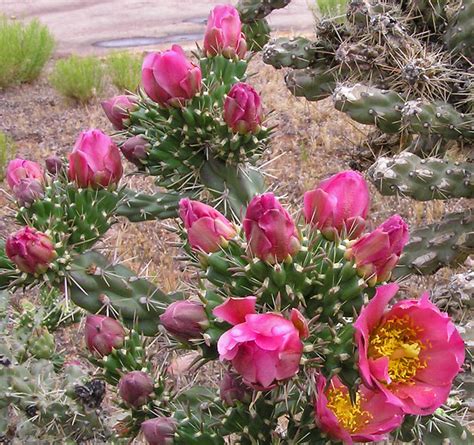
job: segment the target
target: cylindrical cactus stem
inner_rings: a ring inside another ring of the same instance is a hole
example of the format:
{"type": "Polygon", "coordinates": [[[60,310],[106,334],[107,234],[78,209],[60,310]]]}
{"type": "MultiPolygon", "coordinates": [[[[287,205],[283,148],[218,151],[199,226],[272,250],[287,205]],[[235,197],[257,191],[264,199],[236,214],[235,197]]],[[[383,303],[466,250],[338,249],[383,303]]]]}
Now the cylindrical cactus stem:
{"type": "Polygon", "coordinates": [[[242,22],[247,23],[264,18],[268,15],[274,10],[283,8],[287,6],[292,0],[239,0],[236,6],[239,12],[242,22]]]}
{"type": "Polygon", "coordinates": [[[159,318],[173,298],[159,290],[155,285],[146,279],[137,277],[130,269],[118,264],[111,264],[107,258],[97,252],[89,251],[74,258],[67,275],[67,293],[76,304],[91,313],[101,313],[112,316],[121,316],[123,321],[129,326],[146,335],[156,335],[158,328],[159,318]]]}
{"type": "Polygon", "coordinates": [[[388,196],[393,195],[407,196],[420,201],[426,201],[434,199],[464,198],[474,198],[474,180],[472,176],[473,164],[453,162],[432,157],[423,159],[412,153],[405,152],[392,158],[388,157],[380,157],[368,171],[369,178],[382,195],[388,196]]]}
{"type": "Polygon", "coordinates": [[[463,212],[448,214],[439,222],[419,227],[412,231],[410,235],[410,240],[405,247],[399,262],[393,273],[394,278],[402,277],[413,274],[422,275],[429,275],[434,273],[442,267],[453,267],[464,262],[467,257],[474,252],[474,216],[471,210],[463,212]]]}
{"type": "Polygon", "coordinates": [[[339,85],[335,90],[333,96],[334,104],[336,109],[346,113],[355,121],[363,124],[374,125],[386,133],[397,133],[401,130],[402,108],[404,104],[403,98],[397,93],[393,91],[380,89],[359,84],[351,86],[339,85]]]}
{"type": "Polygon", "coordinates": [[[285,77],[285,81],[287,86],[291,93],[297,97],[303,97],[310,101],[319,101],[331,95],[336,85],[336,72],[323,68],[318,67],[314,68],[307,68],[303,70],[291,70],[285,77]]]}
{"type": "Polygon", "coordinates": [[[455,53],[460,53],[466,57],[472,62],[474,57],[474,20],[472,19],[474,16],[474,2],[471,0],[463,0],[457,14],[453,19],[449,25],[445,37],[446,43],[449,49],[455,53]]]}
{"type": "Polygon", "coordinates": [[[271,29],[266,19],[261,19],[242,24],[242,31],[245,36],[248,50],[256,52],[262,51],[264,46],[269,42],[271,29]]]}
{"type": "Polygon", "coordinates": [[[263,57],[264,63],[271,65],[276,69],[285,68],[301,69],[309,67],[319,66],[318,65],[327,67],[333,62],[331,53],[328,49],[327,44],[322,41],[311,41],[303,37],[287,38],[281,37],[271,41],[264,47],[263,57]]]}

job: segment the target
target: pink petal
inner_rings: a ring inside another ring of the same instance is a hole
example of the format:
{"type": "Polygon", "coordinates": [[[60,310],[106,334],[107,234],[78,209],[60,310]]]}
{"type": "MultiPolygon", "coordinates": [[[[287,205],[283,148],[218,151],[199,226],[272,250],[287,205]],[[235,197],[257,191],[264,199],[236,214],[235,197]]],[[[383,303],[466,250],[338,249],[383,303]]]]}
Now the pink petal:
{"type": "Polygon", "coordinates": [[[213,312],[214,315],[233,325],[245,322],[246,315],[251,314],[255,314],[256,312],[255,308],[256,304],[256,297],[252,296],[250,296],[243,298],[235,298],[231,297],[227,298],[225,302],[214,309],[213,312]]]}

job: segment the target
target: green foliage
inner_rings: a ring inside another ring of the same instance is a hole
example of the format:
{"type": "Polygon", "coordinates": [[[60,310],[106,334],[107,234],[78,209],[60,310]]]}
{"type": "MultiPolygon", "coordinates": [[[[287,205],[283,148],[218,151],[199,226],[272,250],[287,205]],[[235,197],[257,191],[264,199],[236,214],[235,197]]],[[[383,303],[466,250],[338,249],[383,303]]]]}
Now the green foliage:
{"type": "Polygon", "coordinates": [[[97,58],[90,56],[82,58],[74,55],[66,59],[58,60],[50,77],[50,81],[53,87],[63,96],[81,103],[86,103],[91,100],[94,96],[99,96],[102,92],[104,88],[104,69],[101,63],[97,58]]]}
{"type": "Polygon", "coordinates": [[[107,59],[107,64],[108,72],[111,78],[113,85],[122,91],[135,91],[140,84],[141,74],[141,68],[143,57],[139,54],[134,54],[127,52],[117,52],[110,54],[107,59]]]}
{"type": "Polygon", "coordinates": [[[15,156],[16,150],[16,146],[11,138],[10,138],[4,133],[0,131],[0,181],[4,180],[6,166],[9,160],[10,160],[15,156]]]}
{"type": "Polygon", "coordinates": [[[322,16],[333,17],[337,16],[344,15],[349,0],[316,0],[316,5],[318,10],[322,16]]]}
{"type": "Polygon", "coordinates": [[[53,37],[46,26],[41,24],[38,20],[33,20],[27,25],[0,17],[0,89],[16,83],[30,82],[37,78],[46,63],[50,57],[55,44],[53,37]]]}

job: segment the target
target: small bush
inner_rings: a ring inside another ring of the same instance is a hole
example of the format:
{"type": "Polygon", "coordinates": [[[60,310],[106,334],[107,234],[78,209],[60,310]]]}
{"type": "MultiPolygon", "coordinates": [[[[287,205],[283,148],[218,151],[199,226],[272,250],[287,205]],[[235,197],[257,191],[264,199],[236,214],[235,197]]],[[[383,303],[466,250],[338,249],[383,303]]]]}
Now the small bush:
{"type": "Polygon", "coordinates": [[[5,178],[5,174],[6,166],[9,161],[15,157],[16,150],[16,146],[11,138],[10,139],[7,135],[0,131],[0,182],[5,178]]]}
{"type": "Polygon", "coordinates": [[[16,83],[29,82],[37,78],[51,55],[55,45],[53,37],[46,26],[42,25],[38,20],[33,20],[27,25],[0,17],[0,89],[16,83]]]}
{"type": "Polygon", "coordinates": [[[118,52],[116,53],[112,53],[107,59],[108,72],[114,85],[121,91],[135,91],[139,85],[141,78],[141,67],[143,59],[141,55],[124,52],[118,52]]]}
{"type": "Polygon", "coordinates": [[[317,8],[322,16],[327,17],[334,17],[344,15],[346,11],[348,2],[350,0],[316,0],[316,4],[317,8]]]}
{"type": "Polygon", "coordinates": [[[92,56],[86,57],[80,57],[73,55],[66,59],[58,60],[50,77],[50,81],[53,87],[63,96],[81,103],[85,103],[91,100],[95,96],[99,96],[102,92],[104,88],[104,69],[100,60],[92,56]]]}

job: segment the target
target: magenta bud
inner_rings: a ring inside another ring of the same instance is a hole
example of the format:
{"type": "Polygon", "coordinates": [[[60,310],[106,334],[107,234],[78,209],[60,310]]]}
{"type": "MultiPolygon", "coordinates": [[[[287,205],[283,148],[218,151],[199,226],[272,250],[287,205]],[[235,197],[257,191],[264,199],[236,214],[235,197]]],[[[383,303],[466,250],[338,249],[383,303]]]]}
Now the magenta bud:
{"type": "Polygon", "coordinates": [[[234,406],[237,401],[244,402],[249,402],[251,398],[250,395],[250,391],[249,387],[244,384],[239,376],[235,374],[230,373],[226,373],[222,379],[220,383],[220,397],[226,404],[230,406],[234,406]]]}
{"type": "Polygon", "coordinates": [[[148,150],[150,147],[150,145],[146,139],[141,135],[137,135],[130,138],[125,141],[120,148],[123,154],[126,159],[134,164],[138,167],[143,167],[143,162],[141,161],[146,159],[148,155],[148,150]]]}
{"type": "Polygon", "coordinates": [[[51,155],[45,159],[45,163],[47,171],[52,175],[57,175],[61,170],[63,166],[63,164],[62,160],[59,156],[53,155],[51,155]]]}
{"type": "Polygon", "coordinates": [[[257,257],[270,263],[280,262],[286,260],[296,254],[300,248],[299,236],[294,222],[287,210],[283,208],[279,202],[271,192],[254,197],[248,206],[243,224],[244,229],[250,252],[257,257]]]}
{"type": "Polygon", "coordinates": [[[13,190],[16,198],[20,206],[24,206],[28,207],[35,201],[44,197],[44,188],[42,183],[35,179],[22,179],[18,184],[14,186],[13,190]]]}
{"type": "Polygon", "coordinates": [[[118,386],[118,390],[121,397],[127,404],[135,408],[138,408],[148,402],[152,393],[153,393],[154,385],[152,378],[145,372],[141,371],[132,371],[121,377],[118,386]]]}
{"type": "Polygon", "coordinates": [[[181,301],[177,301],[169,305],[165,311],[160,317],[160,321],[168,332],[180,340],[187,341],[200,338],[207,327],[209,323],[204,307],[201,303],[188,300],[183,300],[181,301]]]}
{"type": "Polygon", "coordinates": [[[16,264],[18,268],[23,272],[34,274],[40,274],[46,272],[51,262],[56,258],[57,254],[54,248],[54,244],[47,235],[31,227],[26,226],[8,237],[5,246],[5,251],[10,260],[16,264]]]}
{"type": "Polygon", "coordinates": [[[157,417],[143,422],[142,421],[141,428],[146,440],[149,445],[172,445],[174,442],[174,437],[177,427],[177,422],[175,419],[168,417],[157,417]]]}
{"type": "Polygon", "coordinates": [[[117,130],[123,130],[126,126],[126,121],[129,117],[129,113],[136,107],[137,103],[136,98],[131,95],[119,95],[109,99],[105,101],[101,102],[102,107],[107,117],[113,126],[117,130]]]}
{"type": "Polygon", "coordinates": [[[234,131],[242,134],[255,133],[260,130],[263,117],[261,101],[259,94],[249,85],[245,83],[235,83],[227,95],[224,105],[224,119],[228,126],[234,131]]]}
{"type": "Polygon", "coordinates": [[[114,349],[121,348],[124,342],[125,334],[125,330],[119,322],[113,318],[101,315],[88,315],[86,319],[85,330],[85,338],[87,346],[90,352],[102,357],[110,354],[114,349]]]}
{"type": "Polygon", "coordinates": [[[20,158],[16,158],[8,163],[6,171],[6,178],[9,186],[13,191],[15,186],[19,184],[21,180],[30,179],[34,179],[43,185],[44,181],[44,172],[42,168],[38,163],[31,161],[25,160],[20,158]]]}

